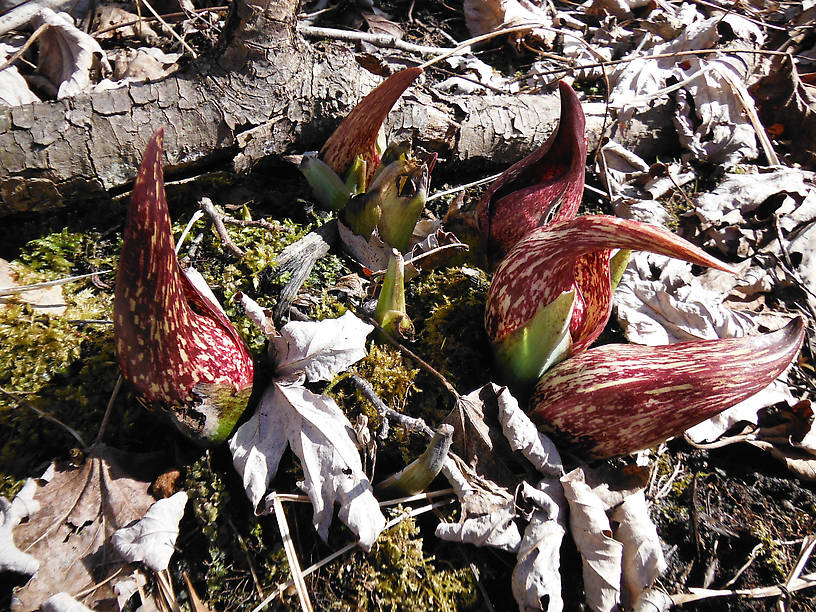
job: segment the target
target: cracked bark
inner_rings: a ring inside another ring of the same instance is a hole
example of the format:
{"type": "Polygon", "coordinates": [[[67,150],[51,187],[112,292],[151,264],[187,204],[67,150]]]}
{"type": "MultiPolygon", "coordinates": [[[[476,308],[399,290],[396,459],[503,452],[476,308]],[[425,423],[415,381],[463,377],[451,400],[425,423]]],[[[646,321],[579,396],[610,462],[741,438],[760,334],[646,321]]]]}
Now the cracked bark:
{"type": "MultiPolygon", "coordinates": [[[[241,173],[265,158],[317,149],[351,107],[381,80],[357,64],[354,53],[348,46],[328,43],[321,52],[310,46],[294,30],[297,0],[236,0],[221,42],[213,57],[197,60],[186,71],[157,82],[84,95],[62,100],[0,109],[0,216],[72,205],[125,189],[134,177],[145,144],[156,127],[165,126],[165,173],[170,177],[205,167],[226,166],[241,173]]],[[[411,137],[416,145],[435,151],[457,171],[493,168],[514,162],[546,139],[557,119],[559,104],[556,94],[525,96],[442,96],[422,86],[412,88],[389,118],[387,127],[400,138],[411,137]]],[[[642,126],[628,126],[629,133],[621,140],[646,156],[671,148],[666,111],[657,108],[642,126]]],[[[590,146],[599,139],[604,109],[599,105],[587,105],[590,146]]]]}

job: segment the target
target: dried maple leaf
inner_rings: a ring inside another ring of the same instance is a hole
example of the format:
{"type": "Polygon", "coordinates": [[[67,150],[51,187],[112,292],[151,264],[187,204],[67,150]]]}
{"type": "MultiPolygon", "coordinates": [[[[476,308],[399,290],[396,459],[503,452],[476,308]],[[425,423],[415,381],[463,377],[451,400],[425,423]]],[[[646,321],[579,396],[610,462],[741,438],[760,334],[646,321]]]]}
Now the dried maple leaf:
{"type": "Polygon", "coordinates": [[[115,598],[109,578],[120,572],[125,564],[111,546],[110,537],[115,531],[142,517],[154,499],[147,493],[152,479],[158,471],[155,456],[141,456],[125,453],[99,443],[92,448],[81,466],[59,465],[54,476],[49,482],[39,485],[35,498],[43,507],[29,521],[16,529],[15,538],[21,550],[30,554],[40,561],[39,571],[27,584],[16,591],[14,610],[36,610],[49,595],[63,591],[78,597],[81,603],[95,609],[106,609],[115,598]]]}
{"type": "MultiPolygon", "coordinates": [[[[320,536],[326,540],[336,502],[340,505],[339,517],[358,537],[362,547],[369,550],[385,525],[385,520],[373,495],[370,482],[364,473],[351,424],[331,397],[314,394],[303,386],[304,381],[329,380],[365,355],[365,338],[373,328],[348,312],[341,317],[315,322],[292,322],[283,327],[280,334],[270,333],[270,351],[278,378],[266,391],[254,415],[236,431],[229,443],[236,471],[241,475],[247,495],[254,509],[259,505],[277,471],[280,460],[288,445],[300,460],[305,475],[301,486],[311,499],[314,508],[313,523],[320,536]]],[[[240,301],[262,321],[263,313],[244,295],[240,301]]]]}

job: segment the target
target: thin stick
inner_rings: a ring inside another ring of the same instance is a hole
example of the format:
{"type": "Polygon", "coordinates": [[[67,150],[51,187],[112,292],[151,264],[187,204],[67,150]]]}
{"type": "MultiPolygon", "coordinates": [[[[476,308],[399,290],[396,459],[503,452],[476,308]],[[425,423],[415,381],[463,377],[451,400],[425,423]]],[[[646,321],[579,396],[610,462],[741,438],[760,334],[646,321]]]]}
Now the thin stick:
{"type": "Polygon", "coordinates": [[[222,215],[222,219],[225,224],[233,225],[241,227],[259,227],[274,231],[285,231],[290,232],[293,230],[284,225],[276,223],[272,223],[264,219],[252,220],[254,219],[238,219],[228,215],[222,215]]]}
{"type": "Polygon", "coordinates": [[[447,190],[436,192],[428,197],[426,201],[430,201],[468,189],[472,187],[478,186],[486,183],[491,182],[501,176],[504,172],[502,172],[456,187],[447,190]]]}
{"type": "MultiPolygon", "coordinates": [[[[450,503],[455,500],[445,500],[414,509],[395,518],[387,522],[383,530],[384,531],[398,524],[406,519],[432,510],[450,503]]],[[[347,552],[357,547],[358,543],[355,542],[342,548],[302,571],[302,576],[306,576],[321,568],[347,552]]],[[[251,611],[258,612],[265,608],[268,604],[294,584],[292,580],[282,585],[251,611]]]]}
{"type": "Polygon", "coordinates": [[[118,377],[111,395],[107,404],[105,412],[96,437],[93,445],[95,445],[101,442],[103,436],[109,421],[110,416],[112,412],[112,408],[123,383],[123,377],[120,373],[118,377]]]}
{"type": "Polygon", "coordinates": [[[197,55],[193,49],[189,45],[163,18],[151,5],[147,0],[138,0],[137,6],[143,3],[154,16],[169,32],[172,37],[176,38],[183,47],[191,54],[194,59],[197,59],[197,55]]]}
{"type": "Polygon", "coordinates": [[[73,598],[78,600],[95,591],[114,579],[122,573],[123,569],[121,567],[112,574],[100,582],[96,583],[89,587],[77,593],[72,596],[73,598]]]}
{"type": "MultiPolygon", "coordinates": [[[[420,493],[408,497],[398,498],[379,502],[379,507],[385,507],[413,502],[413,501],[428,500],[438,497],[454,494],[454,490],[451,488],[434,491],[420,493]]],[[[282,502],[303,503],[311,503],[311,499],[305,495],[278,493],[276,495],[282,502]]]]}
{"type": "Polygon", "coordinates": [[[748,569],[755,559],[757,554],[763,549],[764,545],[761,541],[751,551],[745,563],[741,566],[730,580],[723,585],[725,587],[729,587],[735,583],[744,572],[748,569]]]}
{"type": "Polygon", "coordinates": [[[294,584],[298,594],[302,610],[305,612],[313,612],[313,608],[309,597],[304,578],[306,574],[302,572],[292,538],[290,533],[282,504],[276,493],[272,493],[274,511],[282,537],[287,558],[293,578],[289,585],[294,584]]]}
{"type": "Polygon", "coordinates": [[[678,605],[715,597],[738,596],[756,599],[778,596],[816,586],[816,571],[803,576],[785,587],[778,585],[749,589],[727,590],[718,590],[689,587],[690,593],[679,593],[670,596],[674,604],[678,605]]]}
{"type": "MultiPolygon", "coordinates": [[[[504,28],[485,34],[467,39],[452,49],[448,49],[436,57],[420,65],[419,68],[423,70],[447,58],[462,52],[472,45],[492,39],[506,34],[539,28],[548,29],[552,29],[544,24],[534,22],[526,24],[504,28]]],[[[563,33],[559,30],[555,30],[556,32],[563,33]]]]}
{"type": "Polygon", "coordinates": [[[673,58],[687,56],[706,55],[720,53],[744,53],[764,55],[779,55],[790,56],[790,53],[769,50],[743,49],[700,49],[698,50],[692,50],[641,56],[637,56],[588,64],[584,64],[546,71],[537,74],[537,76],[542,76],[586,69],[607,66],[613,66],[639,60],[673,58]]]}
{"type": "Polygon", "coordinates": [[[57,425],[63,429],[78,441],[83,451],[87,452],[88,448],[84,441],[78,432],[61,421],[57,418],[41,410],[32,404],[27,402],[12,392],[0,387],[0,392],[15,401],[18,405],[23,406],[31,410],[40,417],[57,425]]]}
{"type": "Polygon", "coordinates": [[[456,390],[446,378],[429,364],[413,352],[398,341],[385,330],[372,318],[365,315],[362,315],[367,322],[375,327],[389,343],[407,355],[441,383],[454,397],[457,402],[461,398],[456,390]]]}
{"type": "MultiPolygon", "coordinates": [[[[143,17],[142,19],[138,19],[113,25],[96,31],[91,34],[94,37],[98,37],[98,35],[118,29],[127,27],[141,23],[143,21],[157,21],[157,17],[143,17]]],[[[208,8],[194,9],[192,12],[196,14],[201,14],[209,12],[224,12],[229,10],[229,6],[218,6],[208,8]]],[[[183,18],[188,17],[188,12],[175,12],[173,13],[166,13],[161,16],[165,19],[173,19],[181,17],[183,18]]]]}
{"type": "Polygon", "coordinates": [[[111,270],[104,270],[95,272],[72,276],[59,279],[26,285],[0,288],[0,297],[11,295],[15,295],[31,291],[62,285],[82,279],[112,272],[111,270]]]}
{"type": "MultiPolygon", "coordinates": [[[[791,583],[798,578],[810,558],[816,543],[816,536],[810,535],[802,543],[799,556],[796,564],[789,572],[785,582],[785,590],[789,590],[791,583]]],[[[785,612],[786,606],[783,600],[777,600],[776,607],[779,612],[785,612]]]]}
{"type": "Polygon", "coordinates": [[[377,410],[383,418],[387,418],[397,422],[412,431],[416,431],[423,434],[429,438],[433,437],[434,431],[420,418],[414,418],[396,411],[391,408],[382,401],[377,395],[370,383],[356,374],[353,374],[349,377],[352,382],[377,410]]]}
{"type": "Polygon", "coordinates": [[[245,254],[240,248],[235,245],[229,236],[223,221],[223,215],[217,211],[211,199],[207,197],[202,197],[199,202],[199,206],[211,219],[219,236],[226,247],[239,257],[243,257],[245,254]]]}
{"type": "Polygon", "coordinates": [[[262,600],[265,596],[260,584],[247,545],[235,526],[231,518],[228,517],[227,520],[235,535],[238,541],[240,546],[245,554],[250,571],[258,594],[262,600]]]}
{"type": "Polygon", "coordinates": [[[715,63],[713,65],[718,73],[729,85],[741,103],[755,131],[757,138],[760,142],[769,164],[773,166],[777,166],[781,165],[780,161],[776,154],[764,128],[761,123],[757,114],[755,105],[743,83],[736,81],[732,75],[723,67],[715,63]]]}
{"type": "Polygon", "coordinates": [[[5,62],[0,67],[0,72],[1,72],[9,67],[20,58],[40,35],[48,28],[50,24],[44,23],[38,27],[20,48],[5,62]]]}
{"type": "Polygon", "coordinates": [[[420,45],[406,42],[394,36],[382,34],[376,34],[312,26],[298,21],[296,30],[301,34],[313,38],[326,38],[348,42],[366,42],[382,48],[391,48],[423,55],[444,53],[450,51],[450,49],[420,45]]]}

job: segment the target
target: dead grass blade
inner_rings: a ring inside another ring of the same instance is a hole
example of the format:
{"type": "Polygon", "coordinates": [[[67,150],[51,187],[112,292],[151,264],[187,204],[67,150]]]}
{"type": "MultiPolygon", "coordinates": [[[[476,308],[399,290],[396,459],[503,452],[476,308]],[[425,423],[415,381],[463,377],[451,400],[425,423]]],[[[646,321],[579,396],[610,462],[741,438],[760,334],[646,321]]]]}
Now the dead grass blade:
{"type": "Polygon", "coordinates": [[[210,612],[210,610],[203,602],[198,595],[186,571],[183,574],[183,575],[190,599],[190,603],[192,612],[210,612]]]}
{"type": "MultiPolygon", "coordinates": [[[[392,519],[386,523],[384,531],[398,524],[408,518],[430,511],[447,504],[452,503],[455,499],[447,499],[427,505],[412,510],[392,519]]],[[[355,542],[340,549],[309,567],[302,571],[301,577],[304,577],[310,574],[357,547],[359,545],[355,542]]],[[[277,590],[272,593],[268,597],[252,610],[252,612],[259,612],[263,609],[276,598],[294,584],[293,580],[279,586],[277,590]]],[[[279,503],[277,494],[273,500],[279,503]]]]}
{"type": "Polygon", "coordinates": [[[283,541],[287,558],[293,578],[293,581],[287,585],[294,583],[300,601],[301,607],[304,612],[314,612],[306,586],[304,578],[305,574],[301,570],[295,547],[290,534],[288,524],[284,512],[283,506],[277,494],[273,492],[272,497],[274,513],[276,517],[283,541]]]}

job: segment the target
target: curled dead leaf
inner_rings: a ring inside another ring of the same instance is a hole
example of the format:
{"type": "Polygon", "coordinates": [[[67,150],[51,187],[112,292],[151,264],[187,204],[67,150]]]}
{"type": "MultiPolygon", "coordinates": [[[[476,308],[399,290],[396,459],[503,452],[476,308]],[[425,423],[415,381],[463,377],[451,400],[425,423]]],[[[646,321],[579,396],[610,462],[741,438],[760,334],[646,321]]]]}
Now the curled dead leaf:
{"type": "Polygon", "coordinates": [[[148,493],[150,482],[159,470],[157,456],[151,455],[143,456],[125,453],[99,443],[89,453],[80,467],[67,464],[58,465],[52,479],[47,484],[38,484],[35,498],[42,506],[42,510],[17,529],[16,538],[20,547],[40,561],[40,571],[24,586],[15,590],[14,610],[34,610],[51,594],[59,592],[83,593],[80,603],[95,608],[101,601],[115,597],[111,581],[105,580],[118,573],[125,564],[112,547],[110,537],[115,531],[142,517],[154,500],[148,493]]]}

